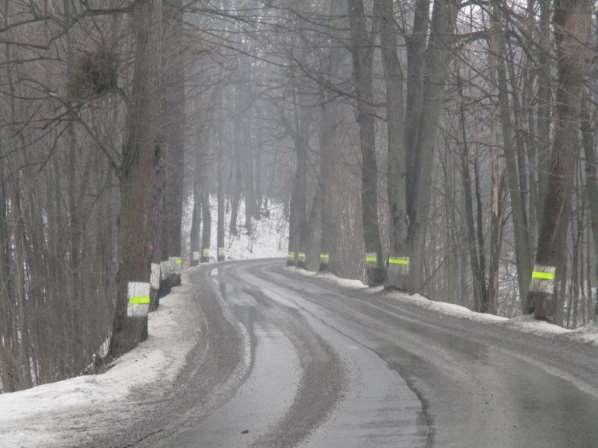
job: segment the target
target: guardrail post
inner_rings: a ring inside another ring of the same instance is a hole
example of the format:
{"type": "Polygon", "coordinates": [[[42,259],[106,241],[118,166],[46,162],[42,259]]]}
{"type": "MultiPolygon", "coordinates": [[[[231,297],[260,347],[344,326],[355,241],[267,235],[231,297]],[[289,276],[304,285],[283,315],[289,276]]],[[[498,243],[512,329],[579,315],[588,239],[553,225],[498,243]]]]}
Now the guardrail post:
{"type": "Polygon", "coordinates": [[[367,281],[369,286],[377,286],[383,284],[385,280],[386,276],[386,270],[383,266],[382,260],[378,260],[378,254],[375,252],[367,252],[365,258],[365,264],[367,277],[367,281]]]}
{"type": "Polygon", "coordinates": [[[320,264],[319,271],[328,271],[329,267],[330,259],[330,254],[327,252],[323,252],[321,253],[320,254],[320,264]]]}
{"type": "Polygon", "coordinates": [[[153,311],[157,309],[158,305],[160,287],[161,283],[161,263],[151,263],[150,280],[150,302],[149,311],[153,311]]]}
{"type": "Polygon", "coordinates": [[[150,303],[150,284],[146,282],[128,282],[128,289],[127,317],[136,321],[134,325],[141,336],[141,340],[147,339],[148,335],[148,330],[147,319],[150,303]]]}
{"type": "Polygon", "coordinates": [[[387,277],[385,286],[389,288],[401,290],[407,290],[408,278],[410,273],[411,261],[410,257],[400,256],[389,256],[387,259],[387,277]]]}
{"type": "Polygon", "coordinates": [[[298,252],[297,255],[296,260],[296,266],[304,269],[306,266],[306,254],[303,252],[298,252]]]}
{"type": "Polygon", "coordinates": [[[296,266],[297,262],[296,261],[296,253],[292,251],[290,251],[288,252],[287,261],[287,266],[296,266]]]}
{"type": "Polygon", "coordinates": [[[198,251],[193,251],[192,254],[191,260],[191,264],[192,266],[196,266],[199,264],[200,258],[200,252],[198,251]]]}

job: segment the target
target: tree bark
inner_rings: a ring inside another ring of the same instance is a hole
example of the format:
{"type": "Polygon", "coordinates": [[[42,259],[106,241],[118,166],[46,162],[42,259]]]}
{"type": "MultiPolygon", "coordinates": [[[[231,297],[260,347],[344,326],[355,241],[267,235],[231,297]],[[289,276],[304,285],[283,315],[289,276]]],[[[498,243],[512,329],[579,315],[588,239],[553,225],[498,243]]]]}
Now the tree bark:
{"type": "Polygon", "coordinates": [[[524,313],[532,312],[526,300],[531,274],[531,253],[527,221],[519,180],[519,172],[513,139],[513,126],[510,103],[508,94],[507,73],[505,66],[506,60],[506,53],[502,14],[502,0],[493,0],[493,27],[490,45],[493,53],[496,57],[495,62],[495,69],[498,86],[498,95],[503,137],[503,143],[506,165],[507,178],[511,202],[516,261],[518,274],[519,292],[521,299],[521,308],[524,313]]]}
{"type": "Polygon", "coordinates": [[[536,318],[555,322],[561,301],[559,294],[565,281],[563,255],[566,249],[566,242],[570,219],[571,199],[574,187],[579,149],[580,107],[582,101],[584,85],[592,55],[591,40],[591,20],[592,0],[556,0],[553,21],[555,33],[558,74],[558,82],[556,96],[556,114],[554,140],[548,184],[544,202],[542,223],[540,228],[536,258],[536,265],[557,268],[553,295],[547,292],[531,291],[528,295],[528,302],[533,305],[536,318]]]}
{"type": "Polygon", "coordinates": [[[163,116],[160,129],[166,145],[166,174],[165,198],[162,212],[164,223],[162,230],[162,241],[165,258],[181,256],[181,235],[183,190],[185,125],[185,78],[183,28],[183,0],[174,0],[164,3],[163,12],[163,45],[161,70],[163,99],[163,116]]]}
{"type": "MultiPolygon", "coordinates": [[[[407,231],[406,191],[407,160],[405,131],[403,74],[398,55],[398,34],[395,26],[393,0],[384,0],[375,4],[380,10],[376,13],[380,21],[380,38],[382,53],[382,58],[386,88],[386,118],[388,145],[388,155],[387,188],[391,222],[390,239],[391,248],[390,257],[401,257],[408,254],[404,253],[402,244],[405,240],[407,231]]],[[[392,268],[389,264],[389,276],[387,284],[393,287],[402,287],[400,276],[391,275],[392,268]]]]}
{"type": "Polygon", "coordinates": [[[144,0],[135,3],[132,18],[132,24],[136,45],[132,91],[127,120],[127,131],[120,174],[120,191],[121,201],[119,237],[119,265],[117,278],[118,286],[112,336],[110,346],[110,354],[115,358],[133,347],[144,338],[147,330],[147,318],[127,318],[128,292],[128,282],[149,282],[152,233],[150,226],[151,205],[153,188],[153,167],[155,158],[159,124],[160,110],[159,42],[161,34],[162,4],[161,0],[144,0]]]}
{"type": "Polygon", "coordinates": [[[373,49],[374,33],[367,30],[363,0],[349,0],[350,9],[351,47],[353,59],[353,73],[356,107],[356,116],[359,127],[361,156],[362,154],[361,174],[362,190],[361,188],[362,217],[366,254],[373,254],[373,258],[366,256],[368,280],[369,285],[377,285],[382,283],[386,275],[380,236],[378,213],[378,171],[376,157],[376,146],[373,98],[373,49]]]}
{"type": "MultiPolygon", "coordinates": [[[[595,140],[594,131],[591,124],[589,109],[590,103],[587,91],[582,102],[581,121],[582,139],[585,158],[586,180],[585,190],[590,208],[590,219],[594,251],[593,261],[594,273],[594,284],[589,286],[598,287],[598,247],[598,158],[594,144],[595,140]]],[[[597,296],[592,298],[597,301],[594,305],[596,314],[598,312],[598,300],[597,296]]]]}
{"type": "Polygon", "coordinates": [[[417,144],[409,148],[413,165],[409,167],[407,183],[407,209],[409,217],[409,226],[405,246],[411,258],[410,281],[412,290],[421,290],[424,284],[424,256],[426,228],[430,207],[435,144],[441,116],[444,105],[445,87],[448,76],[448,67],[451,59],[454,28],[458,10],[455,0],[434,3],[431,31],[426,57],[424,73],[423,102],[419,118],[417,144]]]}

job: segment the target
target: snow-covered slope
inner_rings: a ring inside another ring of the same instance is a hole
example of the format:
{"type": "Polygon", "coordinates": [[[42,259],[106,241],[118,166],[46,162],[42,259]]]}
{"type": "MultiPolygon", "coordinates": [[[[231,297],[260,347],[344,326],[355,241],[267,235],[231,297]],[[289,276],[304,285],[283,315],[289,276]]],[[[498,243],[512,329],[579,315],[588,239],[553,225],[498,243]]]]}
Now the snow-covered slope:
{"type": "Polygon", "coordinates": [[[94,429],[101,430],[103,425],[110,424],[103,420],[103,416],[114,415],[117,408],[123,419],[135,411],[135,406],[125,398],[137,388],[151,388],[156,391],[172,382],[184,365],[186,356],[201,335],[192,303],[192,289],[183,277],[183,286],[176,288],[172,294],[162,299],[160,308],[149,316],[149,338],[133,350],[118,359],[108,371],[99,375],[82,376],[17,392],[0,395],[0,448],[26,448],[62,446],[61,440],[67,440],[72,444],[72,439],[81,428],[85,428],[86,438],[93,434],[94,429]]]}
{"type": "MultiPolygon", "coordinates": [[[[288,223],[285,215],[284,204],[271,202],[268,206],[269,216],[252,221],[253,229],[252,236],[248,235],[245,226],[245,203],[241,200],[239,207],[237,224],[238,236],[231,235],[229,231],[230,215],[230,210],[226,209],[225,218],[225,255],[227,260],[235,260],[280,257],[286,257],[288,248],[288,223]]],[[[214,259],[217,252],[217,202],[215,197],[211,196],[210,201],[211,223],[211,254],[214,259]]],[[[190,201],[185,208],[184,224],[184,235],[190,235],[191,219],[193,206],[190,201]]]]}

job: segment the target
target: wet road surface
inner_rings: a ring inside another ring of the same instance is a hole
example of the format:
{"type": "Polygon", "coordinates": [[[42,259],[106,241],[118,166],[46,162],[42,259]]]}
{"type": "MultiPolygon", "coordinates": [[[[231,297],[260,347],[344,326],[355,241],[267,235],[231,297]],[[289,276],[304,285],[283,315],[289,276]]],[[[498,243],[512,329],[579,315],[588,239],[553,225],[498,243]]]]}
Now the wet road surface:
{"type": "Polygon", "coordinates": [[[442,315],[362,290],[349,290],[317,278],[307,278],[284,268],[282,262],[265,260],[203,266],[192,271],[191,280],[200,286],[196,299],[202,312],[207,338],[192,354],[175,390],[153,408],[134,441],[114,443],[109,446],[198,448],[223,447],[306,447],[335,448],[402,447],[527,447],[598,447],[598,349],[556,337],[538,337],[513,330],[442,315]]]}

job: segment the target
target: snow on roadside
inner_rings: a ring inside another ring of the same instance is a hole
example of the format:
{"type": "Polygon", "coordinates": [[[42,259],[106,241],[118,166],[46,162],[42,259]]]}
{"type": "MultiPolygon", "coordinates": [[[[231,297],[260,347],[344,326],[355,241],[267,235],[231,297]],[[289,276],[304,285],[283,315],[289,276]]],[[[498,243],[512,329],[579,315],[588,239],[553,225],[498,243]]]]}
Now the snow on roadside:
{"type": "MultiPolygon", "coordinates": [[[[433,301],[419,294],[411,295],[395,291],[382,293],[386,297],[398,301],[415,305],[419,307],[445,315],[466,319],[478,322],[504,326],[526,333],[542,336],[563,336],[578,342],[587,343],[598,346],[598,327],[595,323],[573,330],[564,328],[544,321],[537,321],[531,316],[521,316],[510,318],[488,314],[475,312],[463,306],[444,302],[433,301]]],[[[381,288],[370,288],[362,282],[357,280],[342,278],[329,273],[317,273],[294,267],[287,267],[286,269],[308,277],[322,278],[342,287],[359,290],[369,293],[383,292],[381,288]]]]}
{"type": "Polygon", "coordinates": [[[192,288],[183,275],[183,285],[174,289],[172,293],[163,299],[158,310],[149,315],[149,338],[134,349],[115,361],[110,369],[103,374],[83,376],[35,387],[27,390],[0,395],[0,448],[35,447],[60,446],[61,439],[73,443],[73,439],[82,427],[97,425],[96,416],[117,406],[126,413],[119,418],[125,418],[127,412],[134,413],[134,405],[127,403],[127,396],[138,388],[150,387],[155,390],[163,388],[173,381],[184,365],[186,356],[201,335],[190,307],[192,303],[192,288]]]}

